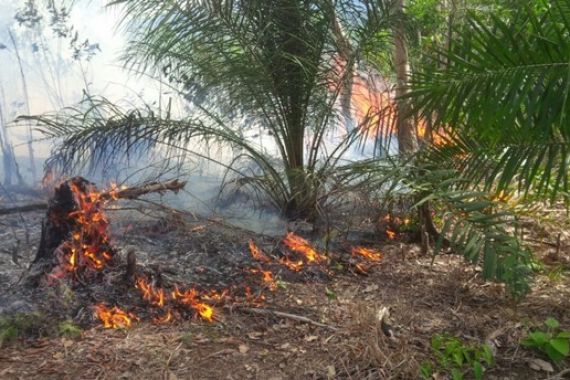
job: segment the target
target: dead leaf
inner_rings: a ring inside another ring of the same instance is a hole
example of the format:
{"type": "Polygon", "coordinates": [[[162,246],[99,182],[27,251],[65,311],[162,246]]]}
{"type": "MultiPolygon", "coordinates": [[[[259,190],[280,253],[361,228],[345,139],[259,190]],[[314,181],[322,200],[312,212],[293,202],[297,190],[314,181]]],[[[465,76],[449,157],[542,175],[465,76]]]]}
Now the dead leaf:
{"type": "Polygon", "coordinates": [[[307,342],[312,342],[317,340],[318,338],[318,336],[312,335],[310,336],[306,336],[304,340],[307,342]]]}
{"type": "Polygon", "coordinates": [[[73,346],[74,342],[73,341],[68,339],[62,338],[62,344],[64,348],[68,348],[72,346],[73,346]]]}
{"type": "Polygon", "coordinates": [[[327,377],[328,379],[332,379],[336,377],[336,370],[334,366],[335,365],[330,365],[328,366],[327,367],[327,377]]]}
{"type": "Polygon", "coordinates": [[[244,354],[248,352],[249,351],[249,347],[247,345],[243,344],[240,344],[238,348],[240,353],[244,354]]]}
{"type": "Polygon", "coordinates": [[[368,293],[373,292],[379,289],[379,286],[376,284],[370,284],[372,285],[368,285],[363,291],[364,293],[368,293]]]}
{"type": "Polygon", "coordinates": [[[255,340],[260,340],[263,335],[263,333],[261,332],[252,332],[247,335],[250,339],[255,340]]]}
{"type": "Polygon", "coordinates": [[[541,359],[536,358],[528,361],[528,364],[530,368],[537,371],[554,372],[554,368],[553,367],[550,363],[546,361],[541,359]]]}
{"type": "Polygon", "coordinates": [[[290,343],[287,343],[280,345],[279,348],[285,350],[286,350],[291,347],[291,344],[290,343]]]}

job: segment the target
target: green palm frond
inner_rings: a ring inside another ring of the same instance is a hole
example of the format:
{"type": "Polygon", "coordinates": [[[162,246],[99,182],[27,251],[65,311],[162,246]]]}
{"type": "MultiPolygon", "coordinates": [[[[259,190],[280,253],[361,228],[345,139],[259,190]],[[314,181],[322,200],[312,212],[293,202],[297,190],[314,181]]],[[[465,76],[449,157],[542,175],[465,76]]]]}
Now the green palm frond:
{"type": "Polygon", "coordinates": [[[468,17],[468,26],[456,32],[459,40],[451,52],[440,52],[437,56],[449,61],[449,66],[414,75],[412,82],[413,90],[410,95],[423,116],[436,119],[437,123],[452,130],[447,146],[432,147],[432,154],[440,160],[445,160],[464,172],[464,176],[473,186],[483,184],[487,190],[494,188],[500,191],[515,183],[520,191],[527,193],[531,190],[554,199],[561,190],[568,191],[568,162],[570,158],[570,124],[567,116],[570,110],[570,0],[555,0],[545,12],[526,8],[508,21],[493,16],[490,23],[486,23],[473,14],[468,17]]]}

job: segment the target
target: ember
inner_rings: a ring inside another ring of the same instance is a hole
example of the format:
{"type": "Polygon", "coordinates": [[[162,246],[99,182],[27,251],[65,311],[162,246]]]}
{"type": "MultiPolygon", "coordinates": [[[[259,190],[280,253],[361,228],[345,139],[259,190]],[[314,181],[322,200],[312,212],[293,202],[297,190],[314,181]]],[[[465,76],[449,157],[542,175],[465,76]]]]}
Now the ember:
{"type": "Polygon", "coordinates": [[[264,270],[252,268],[250,272],[255,274],[260,273],[261,273],[263,284],[271,291],[273,291],[277,289],[277,283],[272,272],[268,270],[264,270]]]}
{"type": "Polygon", "coordinates": [[[249,247],[251,254],[254,259],[258,261],[267,263],[271,261],[259,247],[255,244],[253,240],[249,240],[249,247]]]}

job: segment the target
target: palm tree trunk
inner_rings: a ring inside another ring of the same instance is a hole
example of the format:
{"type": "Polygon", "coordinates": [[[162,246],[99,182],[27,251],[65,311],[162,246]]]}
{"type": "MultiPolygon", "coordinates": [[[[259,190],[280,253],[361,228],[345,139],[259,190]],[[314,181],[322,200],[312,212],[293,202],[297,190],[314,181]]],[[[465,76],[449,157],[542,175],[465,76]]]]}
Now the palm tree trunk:
{"type": "Polygon", "coordinates": [[[396,124],[399,149],[400,153],[405,154],[413,153],[418,150],[417,134],[412,115],[412,108],[408,99],[404,98],[408,91],[408,83],[410,71],[408,52],[405,35],[405,29],[403,17],[404,13],[404,0],[396,0],[394,5],[397,19],[396,24],[393,29],[394,43],[394,57],[397,83],[396,88],[396,97],[397,107],[396,124]]]}

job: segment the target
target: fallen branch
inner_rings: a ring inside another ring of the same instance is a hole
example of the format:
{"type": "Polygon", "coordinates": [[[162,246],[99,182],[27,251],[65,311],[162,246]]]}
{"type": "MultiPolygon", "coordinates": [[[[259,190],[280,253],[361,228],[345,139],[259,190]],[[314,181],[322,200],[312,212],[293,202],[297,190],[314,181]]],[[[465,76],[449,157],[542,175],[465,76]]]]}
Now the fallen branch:
{"type": "MultiPolygon", "coordinates": [[[[172,191],[176,193],[186,185],[186,182],[175,179],[167,182],[154,182],[142,186],[123,189],[106,191],[101,194],[101,200],[124,199],[135,199],[145,194],[159,192],[172,191]]],[[[35,203],[22,206],[7,208],[0,208],[0,215],[4,215],[17,213],[46,210],[48,206],[48,202],[43,202],[41,203],[35,203]]]]}
{"type": "Polygon", "coordinates": [[[0,215],[4,215],[9,214],[26,212],[43,210],[47,209],[48,205],[46,201],[42,203],[35,203],[22,206],[7,208],[0,208],[0,215]]]}
{"type": "Polygon", "coordinates": [[[186,181],[180,181],[176,179],[166,182],[154,182],[138,187],[127,188],[118,190],[119,191],[114,190],[103,192],[101,196],[102,200],[119,199],[135,199],[142,195],[157,192],[161,193],[167,191],[172,191],[176,193],[186,185],[186,181]]]}
{"type": "Polygon", "coordinates": [[[306,317],[294,314],[273,310],[261,308],[240,307],[239,309],[252,314],[267,315],[272,315],[305,323],[310,324],[315,326],[329,329],[333,331],[337,331],[340,330],[336,327],[318,322],[306,317]]]}

